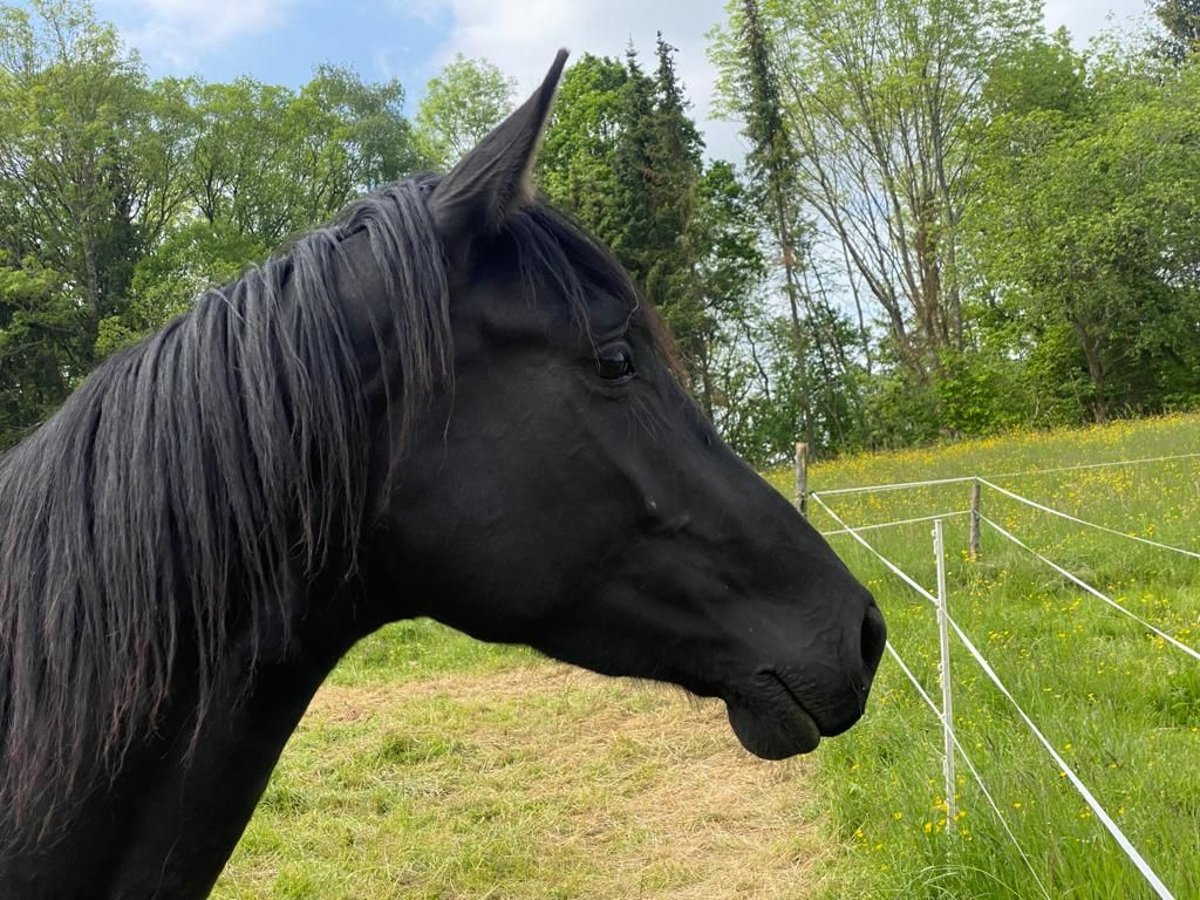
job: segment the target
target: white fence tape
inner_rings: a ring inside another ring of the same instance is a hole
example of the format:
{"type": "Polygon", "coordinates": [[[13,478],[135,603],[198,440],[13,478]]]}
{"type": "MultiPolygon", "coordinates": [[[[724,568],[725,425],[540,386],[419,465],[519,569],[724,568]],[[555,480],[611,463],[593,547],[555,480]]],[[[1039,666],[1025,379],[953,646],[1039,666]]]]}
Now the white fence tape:
{"type": "MultiPolygon", "coordinates": [[[[970,510],[959,510],[928,516],[924,516],[869,525],[853,526],[856,531],[865,531],[911,524],[935,521],[939,519],[950,518],[969,514],[970,510]]],[[[821,532],[822,536],[827,537],[849,533],[845,528],[831,531],[821,532]]]]}
{"type": "MultiPolygon", "coordinates": [[[[1050,900],[1050,894],[1039,877],[1036,870],[1001,811],[974,763],[960,741],[956,733],[952,729],[950,733],[954,744],[988,804],[991,808],[1024,862],[1041,891],[1043,896],[1050,900]]],[[[920,696],[945,727],[945,720],[943,714],[889,641],[886,648],[920,696]]]]}
{"type": "Polygon", "coordinates": [[[855,493],[871,493],[968,482],[984,477],[992,479],[1035,476],[1045,474],[1155,463],[1189,459],[1200,459],[1200,453],[1189,453],[1164,456],[1066,466],[988,474],[987,476],[965,476],[890,484],[882,484],[837,488],[810,492],[809,496],[820,494],[826,496],[855,493]]]}
{"type": "Polygon", "coordinates": [[[909,489],[921,487],[953,484],[970,482],[975,480],[975,476],[963,476],[923,481],[838,488],[810,492],[808,496],[812,497],[821,496],[830,496],[854,493],[874,493],[909,489]]]}
{"type": "Polygon", "coordinates": [[[1052,508],[998,486],[983,478],[978,478],[981,484],[1009,498],[1038,510],[1090,528],[1157,548],[1200,559],[1200,552],[1162,543],[1081,519],[1070,514],[1052,508]]]}
{"type": "Polygon", "coordinates": [[[1200,661],[1200,652],[1176,639],[1139,616],[1061,566],[1034,550],[1011,533],[987,517],[981,516],[982,520],[1004,537],[1017,545],[1087,592],[1135,621],[1167,642],[1200,661]]]}
{"type": "MultiPolygon", "coordinates": [[[[1159,897],[1165,900],[1174,900],[1174,896],[1097,799],[1037,726],[1000,679],[986,659],[954,619],[948,616],[948,623],[969,653],[995,686],[1008,701],[1098,818],[1159,897]]],[[[936,597],[900,569],[850,527],[818,496],[810,495],[854,539],[877,558],[892,572],[929,601],[936,605],[936,597]]]]}

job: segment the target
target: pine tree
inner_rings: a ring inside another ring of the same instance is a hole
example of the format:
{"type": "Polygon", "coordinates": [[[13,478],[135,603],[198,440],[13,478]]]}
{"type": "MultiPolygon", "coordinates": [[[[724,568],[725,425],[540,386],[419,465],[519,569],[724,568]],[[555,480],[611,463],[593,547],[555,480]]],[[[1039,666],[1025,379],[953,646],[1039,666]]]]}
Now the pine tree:
{"type": "MultiPolygon", "coordinates": [[[[751,183],[777,248],[788,308],[791,344],[796,360],[802,436],[812,448],[825,442],[817,433],[819,419],[833,441],[841,443],[846,433],[842,405],[835,396],[849,368],[843,330],[831,327],[838,318],[822,297],[806,290],[805,264],[810,226],[805,223],[798,199],[796,173],[800,167],[784,114],[779,79],[772,63],[773,46],[757,0],[743,0],[738,40],[742,63],[740,80],[744,98],[744,132],[752,147],[746,157],[751,183]],[[825,385],[819,397],[816,384],[825,385]]],[[[863,333],[864,354],[869,364],[870,348],[863,333]]]]}
{"type": "Polygon", "coordinates": [[[613,167],[617,213],[611,247],[644,288],[649,268],[653,261],[654,201],[652,186],[653,161],[651,147],[653,139],[652,120],[654,108],[654,82],[641,70],[636,51],[632,44],[627,48],[625,65],[627,77],[621,91],[619,134],[615,150],[613,167]]]}
{"type": "Polygon", "coordinates": [[[696,232],[697,195],[702,171],[702,140],[688,112],[688,105],[675,70],[674,55],[676,50],[658,34],[656,46],[657,68],[654,80],[653,110],[649,125],[650,188],[652,212],[651,244],[654,254],[646,273],[646,290],[672,327],[700,403],[711,415],[712,401],[709,343],[712,330],[704,304],[697,268],[700,253],[696,232]]]}
{"type": "Polygon", "coordinates": [[[796,161],[786,128],[778,82],[772,68],[770,43],[756,0],[744,0],[740,39],[742,45],[745,134],[752,146],[747,156],[748,169],[778,247],[784,276],[784,290],[788,303],[794,353],[801,363],[797,368],[801,375],[800,393],[803,407],[805,441],[813,445],[812,412],[806,367],[803,363],[810,341],[801,319],[800,262],[797,249],[798,216],[793,204],[796,161]]]}

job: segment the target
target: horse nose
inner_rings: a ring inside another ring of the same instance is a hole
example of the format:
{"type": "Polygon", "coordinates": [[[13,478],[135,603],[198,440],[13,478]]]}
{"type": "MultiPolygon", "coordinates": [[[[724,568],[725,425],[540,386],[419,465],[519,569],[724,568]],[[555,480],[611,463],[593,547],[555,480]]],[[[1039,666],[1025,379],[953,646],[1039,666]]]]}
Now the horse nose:
{"type": "Polygon", "coordinates": [[[814,705],[810,708],[823,736],[836,736],[853,726],[865,712],[868,696],[885,648],[887,631],[883,615],[868,591],[860,588],[856,593],[856,606],[860,611],[847,615],[839,655],[842,665],[836,670],[840,673],[835,682],[830,684],[830,693],[822,705],[814,705]]]}
{"type": "Polygon", "coordinates": [[[865,686],[869,686],[879,665],[886,645],[887,629],[882,613],[872,599],[868,604],[864,615],[861,630],[860,645],[864,676],[865,686]]]}

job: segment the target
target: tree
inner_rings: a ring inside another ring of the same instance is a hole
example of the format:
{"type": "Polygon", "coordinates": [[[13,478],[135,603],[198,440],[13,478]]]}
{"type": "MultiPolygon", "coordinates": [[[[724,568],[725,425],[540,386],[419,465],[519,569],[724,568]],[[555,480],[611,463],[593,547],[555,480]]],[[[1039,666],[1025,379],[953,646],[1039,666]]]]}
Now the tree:
{"type": "Polygon", "coordinates": [[[630,44],[625,59],[626,78],[621,90],[620,126],[613,155],[614,193],[617,213],[611,243],[612,248],[641,285],[645,286],[649,270],[658,249],[653,245],[655,206],[651,180],[654,164],[652,155],[654,102],[654,82],[641,68],[635,48],[630,44]]]}
{"type": "Polygon", "coordinates": [[[10,441],[62,400],[101,357],[187,308],[198,291],[236,276],[292,235],[325,222],[356,196],[416,168],[419,158],[411,127],[400,111],[404,93],[397,81],[369,85],[348,69],[321,66],[299,91],[242,79],[229,84],[205,84],[195,79],[148,80],[138,57],[124,52],[113,26],[97,21],[87,2],[32,0],[23,6],[0,6],[0,374],[0,444],[10,441]]]}
{"type": "Polygon", "coordinates": [[[0,450],[16,442],[33,426],[48,416],[71,390],[74,376],[85,369],[89,349],[80,309],[64,286],[62,277],[56,272],[44,269],[34,258],[14,262],[0,250],[0,373],[0,450]]]}
{"type": "Polygon", "coordinates": [[[1155,37],[1153,46],[1155,54],[1175,65],[1181,65],[1193,55],[1200,46],[1200,0],[1159,0],[1150,4],[1151,11],[1159,23],[1164,33],[1155,37]]]}
{"type": "Polygon", "coordinates": [[[645,246],[641,247],[645,291],[671,326],[686,367],[693,376],[701,406],[711,414],[713,400],[710,367],[710,311],[704,305],[697,269],[701,252],[697,232],[698,189],[702,172],[702,140],[687,111],[688,104],[676,74],[674,62],[675,49],[658,33],[656,47],[657,67],[653,81],[651,109],[644,125],[646,163],[641,180],[649,204],[645,246]]]}
{"type": "Polygon", "coordinates": [[[752,447],[757,451],[762,437],[741,412],[751,397],[772,395],[769,377],[756,358],[761,338],[759,292],[767,270],[760,242],[757,215],[744,184],[731,163],[716,160],[705,169],[696,186],[694,218],[689,230],[697,256],[694,271],[699,332],[693,336],[703,353],[703,367],[696,375],[707,412],[720,433],[740,450],[752,447]]]}
{"type": "Polygon", "coordinates": [[[179,174],[190,215],[179,216],[135,267],[130,284],[131,302],[123,315],[102,322],[105,351],[127,343],[185,309],[202,289],[231,280],[250,264],[261,260],[290,236],[324,223],[358,195],[417,167],[419,158],[412,130],[400,109],[403,93],[400,83],[364,84],[357,74],[342,68],[320,67],[299,91],[242,78],[228,84],[205,84],[194,80],[155,84],[155,92],[182,95],[190,152],[179,174]]]}
{"type": "Polygon", "coordinates": [[[416,117],[417,141],[426,162],[436,169],[447,170],[511,111],[517,87],[515,79],[507,77],[493,64],[485,60],[464,58],[461,53],[443,69],[441,74],[428,82],[424,96],[419,105],[416,117]]]}
{"type": "MultiPolygon", "coordinates": [[[[1008,357],[1021,360],[1041,395],[1070,413],[1072,405],[1101,423],[1117,413],[1150,412],[1200,399],[1200,158],[1194,136],[1200,132],[1200,71],[1188,66],[1164,79],[1130,73],[1124,60],[1099,58],[1087,74],[1088,98],[1046,108],[1033,106],[997,117],[993,125],[993,150],[981,163],[981,177],[987,189],[971,220],[978,237],[973,252],[985,276],[997,333],[1008,333],[1008,357]]],[[[1078,97],[1073,91],[1047,94],[1052,98],[1078,97]]]]}
{"type": "Polygon", "coordinates": [[[815,234],[804,209],[803,193],[797,180],[800,164],[783,103],[773,41],[758,0],[744,0],[730,7],[730,30],[718,34],[711,54],[723,71],[722,91],[726,113],[739,118],[750,147],[747,156],[747,169],[752,190],[775,247],[790,324],[791,351],[800,363],[792,371],[799,380],[794,395],[802,399],[802,416],[793,435],[802,437],[814,450],[824,443],[818,437],[818,417],[837,435],[845,435],[848,427],[841,419],[842,403],[829,402],[844,385],[851,366],[851,348],[856,342],[869,370],[871,362],[871,349],[857,292],[852,295],[858,310],[859,328],[857,340],[848,345],[839,339],[848,332],[829,326],[836,319],[812,257],[815,234]],[[832,417],[818,415],[814,407],[822,402],[832,417]],[[813,370],[806,363],[809,358],[817,365],[813,370]],[[817,290],[806,289],[815,282],[817,290]]]}
{"type": "Polygon", "coordinates": [[[123,314],[128,302],[128,288],[137,260],[158,238],[185,200],[176,176],[183,150],[172,98],[155,98],[135,57],[123,53],[113,27],[96,22],[90,6],[53,0],[31,0],[27,8],[6,6],[0,9],[0,225],[9,306],[0,339],[10,346],[1,389],[41,400],[16,404],[31,415],[58,403],[96,361],[99,326],[106,317],[123,314]],[[31,339],[40,347],[34,355],[13,348],[29,348],[31,339]]]}
{"type": "Polygon", "coordinates": [[[13,260],[33,255],[74,279],[93,325],[117,303],[129,279],[128,267],[121,262],[140,238],[134,227],[137,151],[146,122],[143,114],[145,82],[135,60],[123,56],[114,30],[95,21],[88,6],[76,7],[52,0],[35,0],[27,10],[6,6],[0,28],[0,178],[7,211],[5,242],[13,260]]]}
{"type": "Polygon", "coordinates": [[[396,79],[381,83],[364,83],[359,74],[346,67],[322,65],[317,67],[311,80],[301,89],[300,96],[313,102],[322,115],[330,117],[336,125],[330,137],[341,143],[348,169],[347,176],[350,196],[371,191],[414,172],[425,164],[416,143],[411,123],[403,116],[404,89],[396,79]]]}
{"type": "MultiPolygon", "coordinates": [[[[895,359],[923,383],[938,371],[941,348],[963,348],[962,284],[959,262],[960,220],[971,199],[975,128],[984,73],[1035,31],[1041,13],[1034,0],[1012,3],[1000,0],[931,2],[916,0],[882,4],[870,0],[804,1],[764,5],[760,19],[771,40],[795,166],[795,189],[843,251],[852,275],[862,280],[884,313],[895,359]]],[[[728,108],[738,108],[740,98],[728,95],[738,83],[742,56],[718,53],[728,108]]],[[[737,45],[725,34],[724,47],[737,45]]],[[[741,0],[730,11],[740,13],[741,0]]]]}
{"type": "Polygon", "coordinates": [[[617,242],[622,215],[618,205],[615,160],[619,140],[624,128],[625,94],[628,72],[619,60],[584,54],[563,76],[551,122],[546,132],[538,162],[538,184],[547,196],[572,213],[600,239],[611,246],[617,242]]]}

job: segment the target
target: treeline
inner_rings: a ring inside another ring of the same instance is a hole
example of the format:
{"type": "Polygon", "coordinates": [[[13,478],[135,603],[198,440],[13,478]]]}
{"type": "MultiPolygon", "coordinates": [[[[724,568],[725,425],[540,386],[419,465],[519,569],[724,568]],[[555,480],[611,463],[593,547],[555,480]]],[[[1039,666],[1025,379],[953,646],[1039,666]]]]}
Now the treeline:
{"type": "MultiPolygon", "coordinates": [[[[730,0],[727,22],[711,35],[721,109],[741,124],[747,155],[737,162],[708,159],[675,66],[676,52],[661,34],[651,53],[616,59],[582,55],[568,71],[539,165],[540,188],[610,244],[672,325],[696,397],[734,447],[759,464],[780,460],[799,439],[823,454],[1043,425],[1097,420],[1200,405],[1200,2],[1159,0],[1155,34],[1111,37],[1080,53],[1064,33],[1046,34],[1035,0],[787,0],[730,0]]],[[[22,7],[0,7],[0,448],[43,419],[101,358],[185,309],[200,289],[231,277],[368,190],[412,171],[445,168],[512,107],[516,85],[487,61],[457,59],[429,84],[410,119],[399,82],[370,83],[348,69],[320,66],[303,87],[151,78],[85,3],[33,0],[22,7]]]]}
{"type": "MultiPolygon", "coordinates": [[[[1065,31],[1046,34],[1038,0],[819,0],[732,0],[727,25],[715,33],[712,54],[723,75],[719,89],[726,111],[742,120],[752,148],[745,175],[760,198],[765,231],[776,250],[775,283],[814,296],[808,284],[836,284],[835,309],[852,310],[864,329],[832,331],[805,319],[799,332],[851,361],[836,392],[855,407],[844,441],[812,388],[799,432],[820,448],[891,446],[1025,426],[1070,424],[1193,406],[1200,402],[1200,65],[1200,2],[1161,0],[1151,8],[1161,27],[1147,35],[1107,35],[1085,52],[1074,50],[1065,31]],[[838,346],[836,334],[855,334],[857,344],[838,346]]],[[[806,384],[825,386],[826,375],[808,365],[806,384]]]]}

